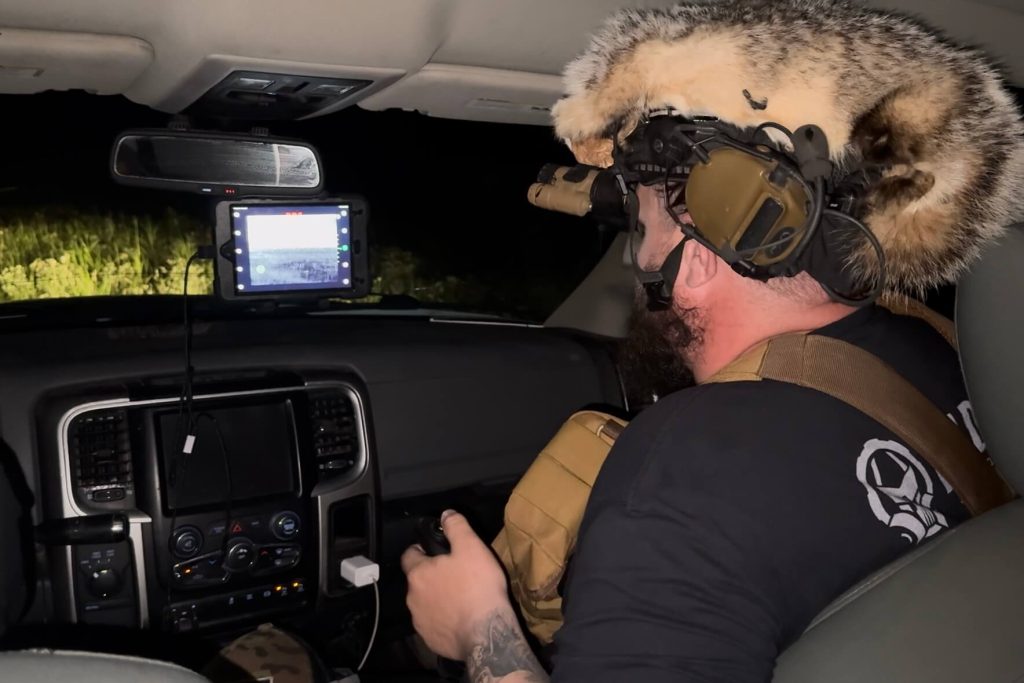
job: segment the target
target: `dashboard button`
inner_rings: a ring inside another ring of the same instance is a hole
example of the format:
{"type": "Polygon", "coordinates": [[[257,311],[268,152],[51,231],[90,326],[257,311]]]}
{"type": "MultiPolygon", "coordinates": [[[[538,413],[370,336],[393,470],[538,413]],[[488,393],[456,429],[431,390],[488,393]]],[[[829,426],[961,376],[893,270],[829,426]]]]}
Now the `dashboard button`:
{"type": "Polygon", "coordinates": [[[172,569],[173,576],[177,583],[185,587],[197,587],[218,584],[225,582],[229,576],[221,564],[221,552],[215,552],[175,565],[172,569]]]}
{"type": "Polygon", "coordinates": [[[336,472],[347,470],[354,466],[354,461],[350,458],[339,458],[330,460],[320,465],[320,469],[325,471],[336,472]]]}
{"type": "Polygon", "coordinates": [[[271,530],[275,537],[281,540],[289,540],[295,537],[300,533],[301,523],[299,516],[293,512],[287,511],[276,514],[271,521],[271,530]]]}
{"type": "Polygon", "coordinates": [[[115,488],[102,489],[94,491],[92,497],[95,502],[109,502],[123,500],[125,497],[125,489],[122,487],[113,487],[115,488]]]}
{"type": "Polygon", "coordinates": [[[300,544],[280,544],[261,547],[258,552],[256,564],[253,569],[253,574],[260,575],[274,573],[296,566],[301,558],[302,551],[300,544]]]}

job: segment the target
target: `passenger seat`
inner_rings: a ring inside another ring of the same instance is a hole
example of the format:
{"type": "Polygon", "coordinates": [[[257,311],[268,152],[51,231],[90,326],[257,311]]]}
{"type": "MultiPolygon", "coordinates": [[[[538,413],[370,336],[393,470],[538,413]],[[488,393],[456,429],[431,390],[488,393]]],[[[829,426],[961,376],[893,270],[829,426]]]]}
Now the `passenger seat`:
{"type": "MultiPolygon", "coordinates": [[[[953,529],[867,579],[834,602],[779,659],[774,679],[775,683],[838,683],[899,681],[903,683],[1008,683],[1024,680],[1024,500],[1016,500],[953,529]]],[[[1016,492],[1024,488],[1024,227],[1017,224],[1000,244],[988,249],[957,290],[956,325],[968,393],[990,456],[1016,492]]]]}
{"type": "Polygon", "coordinates": [[[40,681],[73,681],[77,683],[134,683],[142,681],[149,683],[210,683],[206,678],[179,666],[154,660],[125,656],[71,651],[30,650],[0,653],[0,680],[4,683],[26,683],[40,681]]]}

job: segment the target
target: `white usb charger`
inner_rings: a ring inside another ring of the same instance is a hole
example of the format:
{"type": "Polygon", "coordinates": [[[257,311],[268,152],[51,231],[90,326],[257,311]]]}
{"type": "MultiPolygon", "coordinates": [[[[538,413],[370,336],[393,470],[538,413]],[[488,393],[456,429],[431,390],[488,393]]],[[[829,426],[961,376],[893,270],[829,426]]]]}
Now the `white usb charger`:
{"type": "MultiPolygon", "coordinates": [[[[378,628],[380,615],[380,598],[377,584],[380,573],[379,565],[361,554],[341,560],[340,573],[343,578],[356,587],[373,586],[375,601],[375,613],[373,629],[366,652],[356,671],[361,671],[367,660],[372,649],[378,628]]],[[[343,680],[347,681],[357,681],[358,677],[343,680]]]]}
{"type": "Polygon", "coordinates": [[[378,564],[361,555],[343,559],[340,566],[340,573],[343,578],[356,587],[362,587],[376,583],[379,579],[380,572],[378,564]]]}

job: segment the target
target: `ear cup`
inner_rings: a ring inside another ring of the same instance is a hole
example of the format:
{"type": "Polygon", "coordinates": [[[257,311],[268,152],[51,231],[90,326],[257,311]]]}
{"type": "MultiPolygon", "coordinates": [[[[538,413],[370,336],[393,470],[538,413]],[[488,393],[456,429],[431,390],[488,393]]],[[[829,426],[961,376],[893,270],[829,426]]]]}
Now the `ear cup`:
{"type": "Polygon", "coordinates": [[[786,261],[802,242],[802,236],[812,227],[807,225],[812,199],[789,167],[778,159],[766,158],[732,147],[720,147],[709,151],[707,161],[695,164],[691,170],[685,190],[685,203],[695,226],[711,248],[730,264],[747,262],[751,269],[765,268],[786,261]]]}

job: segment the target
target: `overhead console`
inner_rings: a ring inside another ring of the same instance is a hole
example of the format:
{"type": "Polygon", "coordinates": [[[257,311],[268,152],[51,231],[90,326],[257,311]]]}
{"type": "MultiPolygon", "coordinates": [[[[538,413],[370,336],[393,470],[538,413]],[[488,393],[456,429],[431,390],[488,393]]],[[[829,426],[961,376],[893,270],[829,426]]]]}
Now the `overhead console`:
{"type": "Polygon", "coordinates": [[[55,575],[64,588],[71,620],[182,631],[222,626],[313,604],[317,600],[346,593],[347,586],[334,576],[341,559],[358,554],[376,556],[376,473],[369,439],[365,390],[355,377],[289,377],[242,387],[224,381],[199,384],[191,406],[141,380],[120,396],[66,397],[50,401],[44,411],[41,440],[55,444],[59,466],[49,477],[61,492],[63,517],[83,517],[120,511],[129,517],[129,533],[126,541],[66,546],[63,562],[56,562],[55,575]]]}
{"type": "Polygon", "coordinates": [[[288,120],[308,117],[329,109],[337,109],[373,83],[373,80],[252,71],[234,71],[205,93],[202,97],[187,108],[184,113],[191,115],[222,117],[243,120],[288,120]]]}
{"type": "Polygon", "coordinates": [[[263,59],[233,55],[214,54],[205,56],[199,65],[181,85],[165,96],[158,106],[161,110],[181,112],[191,116],[229,118],[242,121],[275,121],[301,119],[331,113],[356,103],[371,94],[386,88],[408,74],[405,68],[388,66],[350,66],[343,63],[298,62],[276,59],[263,59]]]}

